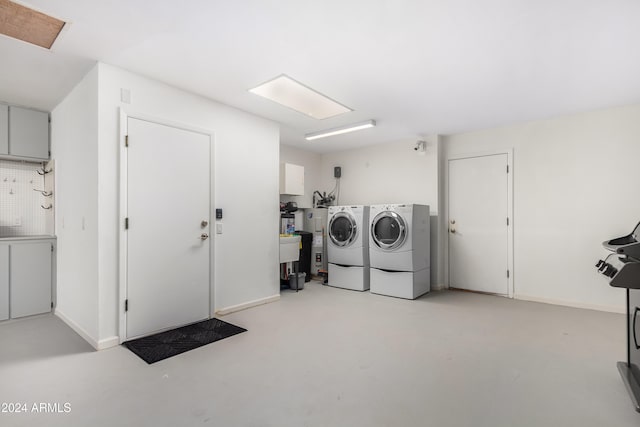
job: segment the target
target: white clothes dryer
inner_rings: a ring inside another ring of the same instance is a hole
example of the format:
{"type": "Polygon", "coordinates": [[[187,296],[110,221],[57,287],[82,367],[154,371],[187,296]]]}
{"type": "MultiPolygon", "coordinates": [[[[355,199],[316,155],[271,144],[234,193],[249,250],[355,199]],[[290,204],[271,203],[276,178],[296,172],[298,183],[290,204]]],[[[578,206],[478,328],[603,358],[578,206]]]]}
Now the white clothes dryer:
{"type": "Polygon", "coordinates": [[[430,291],[430,221],[429,206],[424,205],[400,204],[387,204],[383,205],[372,205],[370,209],[370,223],[369,227],[371,240],[370,249],[370,289],[372,293],[410,299],[414,299],[430,291]]]}
{"type": "Polygon", "coordinates": [[[329,207],[328,214],[327,236],[328,268],[328,285],[341,288],[363,291],[369,289],[369,235],[368,231],[369,217],[369,206],[335,206],[329,207]]]}
{"type": "Polygon", "coordinates": [[[413,204],[386,204],[384,205],[371,205],[370,210],[370,223],[369,227],[371,237],[370,252],[370,263],[371,267],[395,271],[416,271],[430,267],[429,259],[430,253],[430,225],[429,206],[413,204]]]}

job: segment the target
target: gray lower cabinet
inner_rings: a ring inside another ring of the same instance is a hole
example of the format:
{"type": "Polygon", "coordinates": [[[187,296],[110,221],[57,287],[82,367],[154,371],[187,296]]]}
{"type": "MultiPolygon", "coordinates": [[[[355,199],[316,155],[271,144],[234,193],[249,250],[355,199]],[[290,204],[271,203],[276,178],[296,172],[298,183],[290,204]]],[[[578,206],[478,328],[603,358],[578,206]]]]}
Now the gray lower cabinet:
{"type": "Polygon", "coordinates": [[[20,243],[11,245],[10,254],[10,296],[11,318],[17,318],[51,311],[51,300],[52,254],[51,243],[20,243]]]}
{"type": "Polygon", "coordinates": [[[53,264],[52,241],[25,241],[0,242],[0,320],[14,319],[27,316],[50,312],[52,308],[52,274],[53,264]]]}
{"type": "Polygon", "coordinates": [[[9,319],[9,245],[0,245],[0,321],[9,319]]]}

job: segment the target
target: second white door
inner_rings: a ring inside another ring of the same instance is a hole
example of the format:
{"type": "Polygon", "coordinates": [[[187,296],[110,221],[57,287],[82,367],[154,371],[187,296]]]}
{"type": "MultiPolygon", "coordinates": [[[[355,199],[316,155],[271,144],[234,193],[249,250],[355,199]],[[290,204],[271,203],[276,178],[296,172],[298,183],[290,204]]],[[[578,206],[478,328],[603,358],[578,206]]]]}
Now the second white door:
{"type": "Polygon", "coordinates": [[[210,244],[209,233],[210,207],[210,136],[143,120],[128,118],[127,177],[127,289],[126,336],[130,339],[209,318],[210,309],[210,244]]]}
{"type": "Polygon", "coordinates": [[[498,154],[485,156],[449,160],[449,269],[450,287],[475,291],[504,295],[509,295],[509,249],[508,238],[509,234],[508,177],[508,154],[498,154]]]}

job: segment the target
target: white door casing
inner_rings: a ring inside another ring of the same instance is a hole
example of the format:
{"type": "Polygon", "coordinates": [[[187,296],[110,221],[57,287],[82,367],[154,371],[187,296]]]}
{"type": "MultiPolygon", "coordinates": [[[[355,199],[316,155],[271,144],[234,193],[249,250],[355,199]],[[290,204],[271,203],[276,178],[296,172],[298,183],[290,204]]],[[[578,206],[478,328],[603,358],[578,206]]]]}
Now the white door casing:
{"type": "Polygon", "coordinates": [[[448,164],[448,205],[449,287],[508,296],[513,297],[512,238],[512,226],[511,175],[512,177],[511,155],[508,151],[496,153],[450,158],[448,164]]]}
{"type": "Polygon", "coordinates": [[[121,234],[124,265],[121,269],[121,302],[129,307],[126,312],[123,307],[120,336],[121,342],[209,318],[210,312],[211,273],[210,238],[203,237],[210,235],[210,163],[211,135],[129,116],[123,115],[127,129],[128,148],[123,149],[122,173],[126,179],[121,185],[122,220],[127,220],[128,228],[121,234]]]}

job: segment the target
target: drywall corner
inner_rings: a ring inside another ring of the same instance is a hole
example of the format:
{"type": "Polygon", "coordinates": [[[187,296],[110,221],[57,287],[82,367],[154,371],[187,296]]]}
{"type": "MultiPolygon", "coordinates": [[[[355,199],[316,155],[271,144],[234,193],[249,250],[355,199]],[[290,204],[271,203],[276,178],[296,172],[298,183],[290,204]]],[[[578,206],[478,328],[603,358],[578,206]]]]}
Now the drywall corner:
{"type": "Polygon", "coordinates": [[[83,337],[92,343],[97,341],[99,336],[98,323],[98,227],[98,178],[97,174],[98,156],[98,66],[95,66],[51,112],[51,139],[52,157],[56,163],[55,202],[55,227],[57,238],[57,308],[67,321],[83,331],[83,337]]]}

